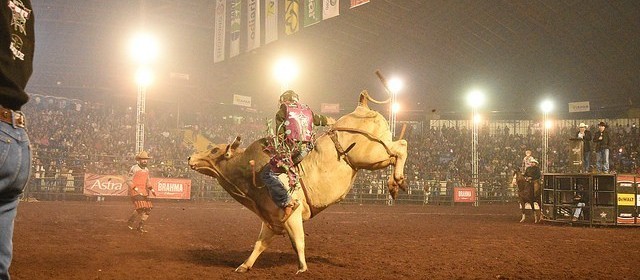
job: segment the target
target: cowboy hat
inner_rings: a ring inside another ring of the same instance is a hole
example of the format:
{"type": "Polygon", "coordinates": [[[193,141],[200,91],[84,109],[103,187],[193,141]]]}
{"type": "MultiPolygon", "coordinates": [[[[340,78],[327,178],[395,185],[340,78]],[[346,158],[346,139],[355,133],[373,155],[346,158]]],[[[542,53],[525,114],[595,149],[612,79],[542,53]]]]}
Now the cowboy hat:
{"type": "Polygon", "coordinates": [[[539,163],[538,160],[537,160],[534,158],[533,158],[529,160],[529,162],[538,164],[539,163]]]}
{"type": "Polygon", "coordinates": [[[578,127],[580,128],[585,127],[583,128],[587,128],[587,125],[584,123],[580,123],[578,127]]]}
{"type": "Polygon", "coordinates": [[[605,122],[601,121],[598,125],[599,126],[608,127],[608,126],[605,122]]]}
{"type": "Polygon", "coordinates": [[[142,151],[137,155],[135,156],[135,160],[150,159],[151,159],[151,158],[146,151],[142,151]]]}

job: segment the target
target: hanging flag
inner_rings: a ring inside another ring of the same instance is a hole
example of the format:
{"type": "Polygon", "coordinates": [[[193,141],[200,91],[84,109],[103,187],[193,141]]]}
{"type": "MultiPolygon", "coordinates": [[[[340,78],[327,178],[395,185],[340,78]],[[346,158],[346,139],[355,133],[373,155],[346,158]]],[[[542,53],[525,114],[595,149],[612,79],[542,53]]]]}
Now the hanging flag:
{"type": "Polygon", "coordinates": [[[247,51],[254,49],[260,46],[261,33],[260,28],[260,0],[248,0],[247,3],[248,10],[247,19],[247,51]]]}
{"type": "Polygon", "coordinates": [[[323,0],[323,19],[326,19],[334,17],[338,15],[339,15],[339,0],[323,0]]]}
{"type": "Polygon", "coordinates": [[[265,45],[278,39],[278,19],[277,15],[278,11],[278,0],[266,0],[265,5],[265,45]]]}
{"type": "Polygon", "coordinates": [[[215,12],[214,33],[214,63],[216,63],[224,60],[225,56],[225,33],[226,11],[226,0],[216,0],[215,12]]]}
{"type": "Polygon", "coordinates": [[[368,0],[351,0],[351,3],[350,8],[352,8],[371,2],[368,0]]]}
{"type": "Polygon", "coordinates": [[[317,23],[321,20],[322,12],[322,1],[320,0],[307,0],[305,1],[304,12],[304,26],[307,27],[317,23]]]}
{"type": "Polygon", "coordinates": [[[285,0],[285,16],[284,14],[285,22],[285,34],[290,35],[299,31],[299,0],[285,0]]]}
{"type": "Polygon", "coordinates": [[[231,13],[230,17],[230,34],[231,38],[230,45],[230,52],[229,56],[232,57],[239,55],[240,51],[241,17],[241,0],[232,0],[230,8],[231,13]]]}

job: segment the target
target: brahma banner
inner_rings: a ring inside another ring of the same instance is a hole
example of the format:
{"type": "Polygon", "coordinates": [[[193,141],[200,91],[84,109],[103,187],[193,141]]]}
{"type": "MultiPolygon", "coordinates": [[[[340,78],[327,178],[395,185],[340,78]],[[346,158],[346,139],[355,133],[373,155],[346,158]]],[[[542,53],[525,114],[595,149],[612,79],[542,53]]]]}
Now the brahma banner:
{"type": "MultiPolygon", "coordinates": [[[[84,179],[84,187],[83,194],[89,196],[129,196],[128,186],[125,183],[125,177],[118,175],[101,175],[89,173],[86,173],[84,179]]],[[[163,178],[150,178],[150,184],[156,192],[156,197],[151,196],[152,198],[165,199],[190,199],[191,185],[191,179],[163,178]]]]}
{"type": "Polygon", "coordinates": [[[191,185],[191,179],[160,178],[151,178],[150,183],[156,191],[157,198],[170,199],[190,199],[191,185]]]}
{"type": "Polygon", "coordinates": [[[476,189],[474,188],[454,188],[454,202],[475,202],[476,198],[476,189]]]}

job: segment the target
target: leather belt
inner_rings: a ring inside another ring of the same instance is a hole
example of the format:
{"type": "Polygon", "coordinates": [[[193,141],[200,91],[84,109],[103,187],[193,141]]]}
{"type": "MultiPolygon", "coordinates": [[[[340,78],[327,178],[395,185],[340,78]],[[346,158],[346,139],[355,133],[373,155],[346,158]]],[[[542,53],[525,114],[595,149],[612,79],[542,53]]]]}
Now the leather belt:
{"type": "Polygon", "coordinates": [[[8,109],[0,107],[0,121],[10,124],[16,127],[24,128],[26,123],[24,114],[21,112],[15,111],[8,109]]]}

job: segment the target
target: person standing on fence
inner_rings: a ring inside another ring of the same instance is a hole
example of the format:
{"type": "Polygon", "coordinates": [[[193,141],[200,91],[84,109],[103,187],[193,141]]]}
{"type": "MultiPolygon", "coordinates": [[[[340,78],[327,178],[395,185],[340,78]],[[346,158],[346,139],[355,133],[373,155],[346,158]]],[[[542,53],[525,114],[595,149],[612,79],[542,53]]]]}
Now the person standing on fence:
{"type": "Polygon", "coordinates": [[[579,130],[576,135],[576,138],[581,139],[583,143],[583,170],[584,174],[589,172],[590,164],[591,144],[592,138],[591,132],[587,129],[587,125],[584,123],[580,123],[579,128],[579,130]]]}
{"type": "Polygon", "coordinates": [[[26,185],[30,174],[31,162],[31,155],[30,144],[26,129],[25,115],[19,110],[28,102],[29,98],[25,91],[26,86],[33,70],[33,61],[35,40],[34,31],[34,16],[30,0],[7,0],[0,4],[0,163],[0,280],[10,279],[9,270],[13,253],[13,243],[14,223],[20,196],[26,185]]]}
{"type": "Polygon", "coordinates": [[[526,150],[525,153],[525,157],[523,158],[523,162],[522,167],[523,173],[528,167],[532,166],[532,160],[534,160],[533,156],[532,155],[532,151],[530,150],[526,150]]]}
{"type": "Polygon", "coordinates": [[[152,203],[149,198],[149,193],[156,195],[155,191],[149,183],[149,171],[147,167],[149,158],[151,159],[146,151],[141,151],[135,158],[137,164],[132,166],[129,171],[126,183],[129,189],[130,196],[135,208],[132,214],[128,220],[128,226],[131,230],[135,229],[142,233],[148,232],[144,229],[144,225],[150,214],[150,212],[153,207],[152,203]],[[134,223],[139,220],[137,227],[134,223]]]}
{"type": "Polygon", "coordinates": [[[608,129],[607,130],[608,125],[604,122],[600,122],[598,125],[598,131],[594,133],[593,141],[595,145],[596,157],[596,167],[598,173],[609,173],[609,153],[610,137],[608,129]]]}

